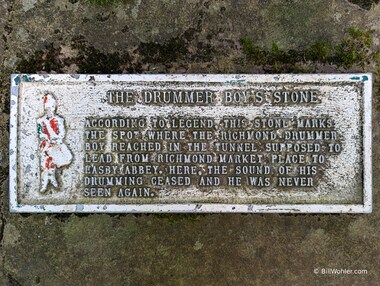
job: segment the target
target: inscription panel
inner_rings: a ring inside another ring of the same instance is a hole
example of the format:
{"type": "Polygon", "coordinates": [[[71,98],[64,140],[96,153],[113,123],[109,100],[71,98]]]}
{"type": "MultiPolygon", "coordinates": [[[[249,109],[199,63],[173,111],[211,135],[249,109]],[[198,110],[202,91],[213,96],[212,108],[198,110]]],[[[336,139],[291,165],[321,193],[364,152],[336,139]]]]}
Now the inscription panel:
{"type": "Polygon", "coordinates": [[[371,74],[337,75],[13,75],[11,92],[10,191],[10,209],[17,212],[339,212],[371,212],[371,74]]]}

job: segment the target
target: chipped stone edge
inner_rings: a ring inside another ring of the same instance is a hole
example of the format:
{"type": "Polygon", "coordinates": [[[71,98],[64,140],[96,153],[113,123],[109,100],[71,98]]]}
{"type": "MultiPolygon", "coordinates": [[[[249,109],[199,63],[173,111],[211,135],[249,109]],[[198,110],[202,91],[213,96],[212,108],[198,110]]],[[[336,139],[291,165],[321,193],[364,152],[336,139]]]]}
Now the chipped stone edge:
{"type": "Polygon", "coordinates": [[[11,74],[10,107],[11,111],[10,120],[9,167],[9,204],[10,212],[23,213],[372,213],[372,73],[360,73],[358,74],[306,74],[294,75],[288,74],[266,75],[231,74],[227,75],[207,74],[140,75],[81,75],[59,74],[49,75],[43,74],[39,75],[11,74]],[[23,205],[18,203],[17,192],[17,133],[19,82],[63,82],[112,81],[149,81],[171,81],[186,82],[190,81],[207,82],[287,82],[353,82],[362,82],[364,95],[363,109],[364,113],[363,118],[363,204],[259,204],[156,204],[125,204],[121,205],[111,204],[100,205],[92,204],[42,205],[23,205]]]}

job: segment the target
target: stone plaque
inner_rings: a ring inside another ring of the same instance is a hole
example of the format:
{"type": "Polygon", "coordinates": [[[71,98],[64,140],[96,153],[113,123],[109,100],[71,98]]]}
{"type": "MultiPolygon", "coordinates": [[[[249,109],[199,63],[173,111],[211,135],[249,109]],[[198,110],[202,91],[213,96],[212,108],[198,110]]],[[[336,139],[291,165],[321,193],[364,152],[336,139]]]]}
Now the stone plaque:
{"type": "Polygon", "coordinates": [[[291,75],[30,75],[18,74],[11,77],[10,160],[10,211],[15,212],[285,212],[320,213],[371,213],[371,74],[291,75]]]}

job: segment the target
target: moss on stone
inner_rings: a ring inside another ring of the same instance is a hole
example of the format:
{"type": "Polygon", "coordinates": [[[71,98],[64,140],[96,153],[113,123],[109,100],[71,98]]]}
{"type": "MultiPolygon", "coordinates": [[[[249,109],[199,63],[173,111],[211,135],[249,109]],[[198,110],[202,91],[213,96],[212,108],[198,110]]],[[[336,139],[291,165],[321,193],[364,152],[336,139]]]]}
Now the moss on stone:
{"type": "Polygon", "coordinates": [[[365,65],[370,59],[370,49],[372,45],[372,31],[363,31],[356,28],[350,28],[348,31],[349,36],[340,43],[335,47],[335,52],[334,59],[336,63],[348,68],[352,67],[355,63],[359,63],[363,69],[365,65]]]}
{"type": "MultiPolygon", "coordinates": [[[[53,43],[46,46],[43,50],[37,51],[28,57],[22,56],[16,70],[23,73],[50,72],[65,72],[65,68],[73,64],[77,66],[77,72],[82,73],[142,73],[143,65],[156,64],[162,64],[169,68],[174,62],[208,62],[212,60],[216,52],[211,44],[211,39],[202,42],[192,34],[186,33],[179,37],[173,38],[161,43],[155,42],[140,43],[132,52],[126,51],[118,51],[110,53],[105,53],[91,46],[81,36],[73,39],[72,48],[78,51],[74,58],[62,58],[60,46],[56,47],[53,43]]],[[[365,31],[355,28],[350,28],[342,41],[334,45],[326,40],[321,40],[305,48],[297,50],[293,49],[287,50],[282,49],[279,44],[273,43],[271,49],[265,49],[255,45],[251,37],[245,37],[240,40],[242,53],[245,55],[245,59],[255,66],[260,67],[265,73],[306,73],[315,72],[318,64],[336,65],[345,69],[350,69],[354,66],[363,70],[370,62],[380,58],[380,53],[372,50],[372,31],[365,31]]]]}
{"type": "Polygon", "coordinates": [[[277,43],[273,43],[271,49],[267,50],[254,45],[252,39],[245,37],[241,40],[242,50],[248,60],[253,62],[256,65],[263,65],[268,67],[265,71],[284,72],[304,72],[308,70],[302,66],[311,62],[316,63],[336,65],[348,69],[356,65],[360,66],[362,70],[372,60],[374,56],[379,57],[377,52],[371,52],[372,42],[372,31],[368,30],[364,31],[356,28],[350,28],[347,32],[347,36],[339,43],[334,45],[325,40],[321,40],[306,48],[298,50],[282,50],[277,43]]]}
{"type": "Polygon", "coordinates": [[[126,3],[130,3],[134,1],[132,0],[82,0],[82,1],[97,5],[104,6],[113,5],[111,4],[126,3]]]}
{"type": "Polygon", "coordinates": [[[191,223],[198,221],[206,215],[202,214],[196,214],[198,213],[190,214],[189,213],[183,214],[175,214],[165,213],[163,214],[154,214],[154,217],[158,219],[163,219],[168,221],[168,222],[173,224],[179,222],[184,221],[193,222],[191,223]]]}
{"type": "Polygon", "coordinates": [[[72,43],[71,48],[77,51],[76,56],[71,58],[62,57],[61,51],[61,47],[57,47],[52,43],[47,45],[44,49],[36,51],[30,55],[19,55],[20,60],[16,67],[16,71],[24,73],[53,72],[61,73],[65,72],[65,68],[73,64],[77,66],[77,73],[142,73],[142,64],[160,64],[169,65],[175,62],[182,61],[205,62],[213,60],[214,49],[210,43],[197,41],[194,37],[189,37],[189,33],[186,33],[182,36],[170,39],[161,43],[153,42],[141,43],[131,52],[123,50],[110,53],[105,53],[91,46],[85,41],[83,36],[78,36],[72,39],[72,43]],[[190,44],[195,45],[195,49],[191,51],[187,48],[190,44]]]}
{"type": "Polygon", "coordinates": [[[265,64],[266,60],[266,54],[265,50],[262,49],[256,45],[254,45],[252,39],[248,37],[244,37],[241,41],[243,53],[246,55],[248,59],[253,61],[256,64],[260,65],[265,64]]]}
{"type": "Polygon", "coordinates": [[[331,56],[333,52],[333,49],[332,44],[325,40],[321,40],[316,43],[309,48],[305,50],[305,59],[307,59],[313,61],[318,61],[324,63],[326,63],[331,56]]]}

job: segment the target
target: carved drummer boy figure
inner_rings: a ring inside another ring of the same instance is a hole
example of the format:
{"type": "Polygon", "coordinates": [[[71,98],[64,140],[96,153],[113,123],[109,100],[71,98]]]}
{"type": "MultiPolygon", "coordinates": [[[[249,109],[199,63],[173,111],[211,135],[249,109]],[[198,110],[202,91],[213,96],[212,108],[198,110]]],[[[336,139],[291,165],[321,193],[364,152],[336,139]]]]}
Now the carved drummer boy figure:
{"type": "Polygon", "coordinates": [[[56,110],[56,99],[52,92],[46,92],[43,98],[44,110],[44,115],[37,119],[37,131],[40,143],[39,149],[40,165],[41,169],[40,192],[43,193],[48,189],[49,182],[56,188],[58,188],[58,184],[56,176],[56,170],[64,167],[70,164],[72,160],[72,155],[67,146],[62,142],[65,135],[64,119],[61,117],[55,114],[56,110]]]}

